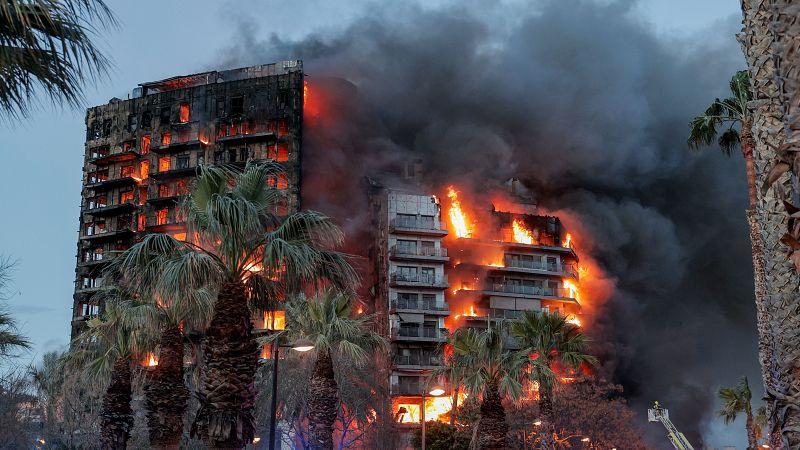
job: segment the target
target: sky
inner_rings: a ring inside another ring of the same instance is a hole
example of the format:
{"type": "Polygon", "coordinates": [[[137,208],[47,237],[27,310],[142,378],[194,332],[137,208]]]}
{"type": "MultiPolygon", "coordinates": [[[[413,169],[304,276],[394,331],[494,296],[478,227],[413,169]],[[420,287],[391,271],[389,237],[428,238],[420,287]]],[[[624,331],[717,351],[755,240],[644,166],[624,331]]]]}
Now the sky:
{"type": "MultiPolygon", "coordinates": [[[[28,118],[15,122],[0,121],[0,187],[4,193],[0,218],[0,253],[18,260],[9,308],[17,319],[23,332],[32,339],[35,349],[24,357],[37,361],[44,352],[63,348],[68,343],[71,312],[85,132],[83,110],[63,109],[45,103],[28,118]]],[[[120,23],[119,29],[102,33],[99,42],[115,65],[108,77],[86,90],[86,106],[103,104],[113,97],[125,98],[138,83],[218,68],[214,62],[222,60],[247,23],[238,19],[243,15],[256,19],[261,26],[257,33],[276,33],[288,39],[301,39],[310,33],[337,29],[379,7],[380,3],[359,0],[343,1],[226,1],[198,0],[188,2],[108,1],[120,23]]],[[[728,31],[727,25],[739,15],[739,2],[735,0],[643,0],[634,4],[628,14],[650,27],[657,35],[693,46],[694,35],[728,31]]],[[[714,445],[743,444],[742,436],[721,427],[712,427],[705,438],[714,445]]],[[[423,1],[423,8],[435,8],[446,1],[423,1]]],[[[502,6],[492,6],[493,12],[502,12],[502,6]]],[[[504,3],[525,4],[518,0],[509,0],[504,3]]],[[[294,55],[287,54],[281,59],[292,59],[294,55]]],[[[536,8],[536,1],[530,1],[531,8],[536,8]]],[[[609,0],[596,0],[602,3],[614,3],[609,0]]]]}

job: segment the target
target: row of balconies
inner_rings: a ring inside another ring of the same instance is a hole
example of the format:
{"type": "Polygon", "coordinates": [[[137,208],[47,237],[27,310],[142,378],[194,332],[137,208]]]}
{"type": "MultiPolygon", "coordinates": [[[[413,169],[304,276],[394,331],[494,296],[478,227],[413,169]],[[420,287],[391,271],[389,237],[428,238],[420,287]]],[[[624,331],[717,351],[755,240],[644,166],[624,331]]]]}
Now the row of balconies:
{"type": "Polygon", "coordinates": [[[447,249],[440,247],[413,247],[399,246],[395,245],[390,248],[389,254],[390,258],[395,259],[419,260],[446,261],[449,259],[447,249]]]}
{"type": "Polygon", "coordinates": [[[439,303],[435,300],[419,299],[400,299],[396,298],[391,300],[391,310],[422,311],[437,313],[449,314],[449,305],[446,303],[439,303]]]}
{"type": "Polygon", "coordinates": [[[420,354],[406,355],[395,354],[394,362],[396,366],[405,366],[422,367],[439,366],[443,365],[443,357],[439,354],[424,353],[420,354]]]}
{"type": "Polygon", "coordinates": [[[444,223],[433,218],[414,217],[414,218],[398,217],[390,220],[390,232],[402,234],[415,234],[435,236],[444,236],[448,234],[447,230],[444,223]]]}

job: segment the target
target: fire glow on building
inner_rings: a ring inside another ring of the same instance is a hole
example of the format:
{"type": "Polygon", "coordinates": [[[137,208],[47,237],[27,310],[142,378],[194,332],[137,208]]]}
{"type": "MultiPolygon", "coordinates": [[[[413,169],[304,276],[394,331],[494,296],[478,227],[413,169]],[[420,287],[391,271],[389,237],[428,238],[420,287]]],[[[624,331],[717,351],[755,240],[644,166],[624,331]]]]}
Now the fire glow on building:
{"type": "MultiPolygon", "coordinates": [[[[380,187],[373,199],[386,222],[386,237],[378,240],[388,256],[383,270],[389,282],[385,294],[388,298],[388,325],[394,356],[390,379],[394,420],[400,424],[418,424],[422,419],[449,421],[453,402],[453,389],[444,385],[445,393],[438,397],[426,393],[424,409],[421,396],[434,385],[443,386],[430,376],[445,360],[447,336],[460,327],[484,328],[502,320],[517,320],[526,311],[540,311],[562,314],[572,324],[579,326],[585,321],[581,280],[590,272],[583,267],[574,246],[579,240],[565,230],[558,216],[542,214],[536,206],[509,192],[499,192],[490,200],[453,184],[440,189],[438,195],[425,195],[380,187]]],[[[571,382],[576,374],[557,369],[563,382],[571,382]]],[[[465,398],[460,390],[458,403],[465,398]]],[[[534,388],[529,395],[539,395],[534,388]]]]}

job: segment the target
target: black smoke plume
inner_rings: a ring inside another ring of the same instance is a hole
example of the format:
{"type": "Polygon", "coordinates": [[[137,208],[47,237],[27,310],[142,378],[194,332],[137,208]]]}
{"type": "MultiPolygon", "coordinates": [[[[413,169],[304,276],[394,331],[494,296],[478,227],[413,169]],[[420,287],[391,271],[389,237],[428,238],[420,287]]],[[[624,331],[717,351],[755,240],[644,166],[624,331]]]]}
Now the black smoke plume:
{"type": "Polygon", "coordinates": [[[631,15],[632,2],[611,3],[542,1],[531,6],[491,6],[493,1],[434,7],[405,6],[375,7],[339,29],[312,33],[299,40],[287,40],[245,22],[234,45],[222,55],[223,64],[239,66],[296,58],[304,60],[310,88],[304,146],[303,206],[326,211],[344,223],[351,235],[362,233],[369,213],[361,179],[400,168],[405,162],[422,159],[426,183],[434,187],[453,182],[476,189],[490,188],[512,176],[525,181],[546,209],[569,211],[592,238],[592,255],[616,281],[616,290],[595,319],[594,333],[609,377],[623,383],[641,421],[658,445],[666,443],[662,428],[646,424],[646,407],[657,399],[669,406],[674,420],[692,442],[700,444],[713,416],[714,391],[721,384],[730,384],[743,373],[758,380],[751,262],[746,229],[744,172],[740,157],[727,159],[714,148],[695,156],[686,150],[687,122],[718,96],[725,96],[729,77],[745,64],[733,35],[739,30],[736,16],[706,32],[682,39],[661,38],[631,15]]]}

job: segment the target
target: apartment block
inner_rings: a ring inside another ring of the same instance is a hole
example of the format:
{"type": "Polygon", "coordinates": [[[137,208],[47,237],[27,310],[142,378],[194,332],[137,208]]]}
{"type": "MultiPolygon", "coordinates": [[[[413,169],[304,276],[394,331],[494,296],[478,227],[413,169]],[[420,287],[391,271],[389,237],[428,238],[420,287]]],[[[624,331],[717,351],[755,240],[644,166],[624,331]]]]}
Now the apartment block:
{"type": "Polygon", "coordinates": [[[72,323],[73,337],[87,319],[99,313],[102,306],[94,296],[102,285],[102,267],[146,233],[159,232],[168,233],[180,239],[185,238],[185,226],[179,205],[202,165],[227,164],[243,167],[249,161],[274,161],[282,166],[283,171],[269,180],[265,189],[278,189],[285,193],[284,200],[276,206],[275,213],[286,214],[298,210],[300,205],[302,127],[304,95],[304,77],[302,61],[293,60],[238,69],[207,72],[140,84],[126,100],[114,98],[109,103],[87,109],[85,155],[72,323]]]}

